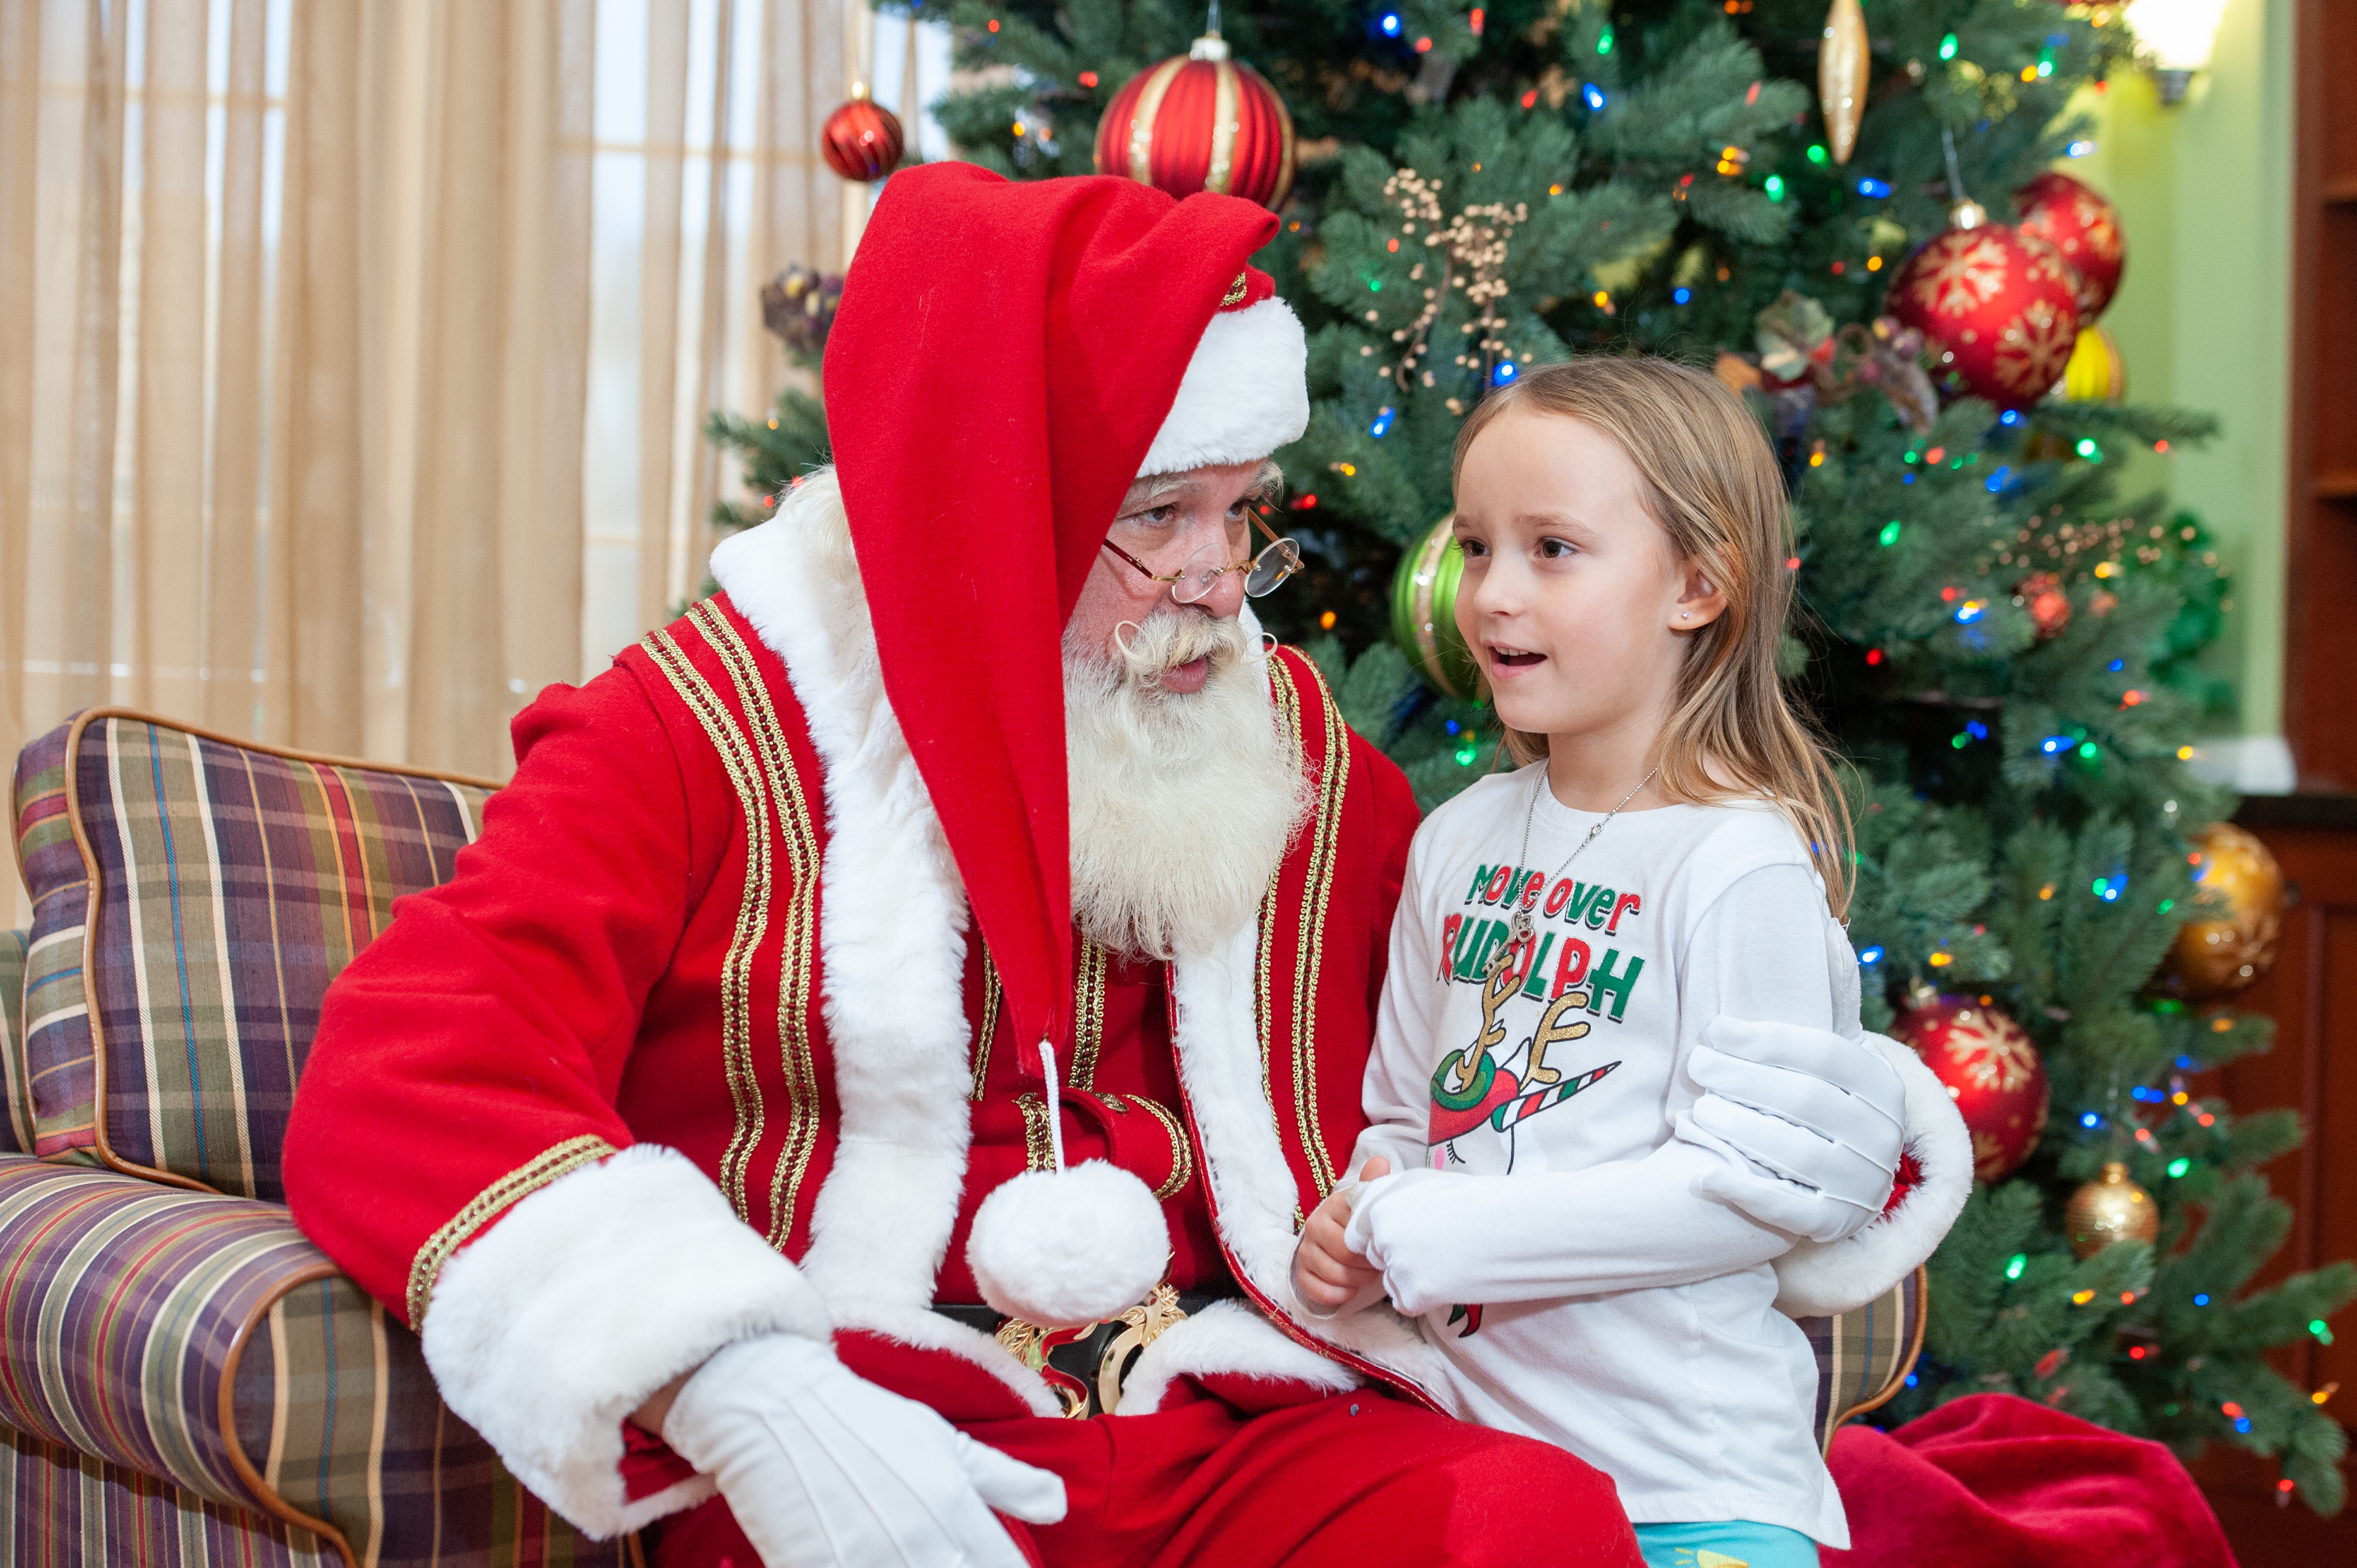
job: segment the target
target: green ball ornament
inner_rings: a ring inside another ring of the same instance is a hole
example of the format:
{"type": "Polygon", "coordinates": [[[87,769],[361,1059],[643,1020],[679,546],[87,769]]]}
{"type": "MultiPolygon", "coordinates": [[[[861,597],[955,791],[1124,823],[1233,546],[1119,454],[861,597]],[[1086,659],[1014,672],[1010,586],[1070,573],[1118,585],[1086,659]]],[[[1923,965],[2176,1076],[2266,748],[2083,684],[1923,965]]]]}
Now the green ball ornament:
{"type": "Polygon", "coordinates": [[[1465,565],[1461,552],[1453,547],[1452,515],[1442,518],[1401,560],[1392,585],[1392,620],[1394,638],[1429,687],[1440,695],[1459,700],[1478,700],[1480,679],[1478,666],[1457,625],[1454,604],[1465,565]]]}

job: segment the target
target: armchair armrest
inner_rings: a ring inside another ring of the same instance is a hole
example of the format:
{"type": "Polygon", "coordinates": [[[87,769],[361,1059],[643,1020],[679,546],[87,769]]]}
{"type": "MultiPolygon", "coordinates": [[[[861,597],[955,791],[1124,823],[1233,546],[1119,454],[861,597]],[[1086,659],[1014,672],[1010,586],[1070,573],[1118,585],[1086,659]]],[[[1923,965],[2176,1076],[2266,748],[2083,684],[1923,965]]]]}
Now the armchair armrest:
{"type": "Polygon", "coordinates": [[[1831,1316],[1805,1317],[1796,1320],[1812,1343],[1818,1367],[1818,1387],[1814,1414],[1822,1449],[1828,1451],[1835,1431],[1847,1421],[1880,1407],[1897,1395],[1921,1351],[1927,1323],[1928,1284],[1926,1270],[1920,1265],[1875,1301],[1831,1316]]]}
{"type": "Polygon", "coordinates": [[[442,1406],[415,1339],[339,1272],[275,1204],[170,1188],[123,1175],[0,1155],[0,1423],[173,1483],[200,1497],[309,1529],[353,1566],[447,1561],[490,1550],[496,1560],[621,1563],[625,1542],[589,1543],[512,1480],[480,1438],[442,1406]]]}

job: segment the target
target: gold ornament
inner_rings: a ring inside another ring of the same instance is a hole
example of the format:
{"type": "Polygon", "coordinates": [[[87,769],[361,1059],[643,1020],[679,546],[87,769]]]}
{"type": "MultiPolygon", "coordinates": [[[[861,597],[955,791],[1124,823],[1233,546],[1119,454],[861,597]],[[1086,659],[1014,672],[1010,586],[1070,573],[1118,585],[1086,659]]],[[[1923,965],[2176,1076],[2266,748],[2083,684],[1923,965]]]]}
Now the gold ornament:
{"type": "Polygon", "coordinates": [[[2118,403],[2124,400],[2128,383],[2124,360],[2116,344],[2108,332],[2099,327],[2083,326],[2064,371],[2058,394],[2066,401],[2118,403]]]}
{"type": "Polygon", "coordinates": [[[2064,1214],[2064,1233],[2075,1256],[2089,1258],[2115,1242],[2126,1240],[2151,1243],[2157,1238],[2159,1222],[2157,1207],[2147,1191],[2129,1177],[2124,1162],[2105,1162],[2100,1178],[2081,1187],[2069,1200],[2064,1214]]]}
{"type": "Polygon", "coordinates": [[[1819,85],[1829,147],[1835,165],[1846,165],[1852,156],[1865,106],[1870,51],[1867,31],[1859,0],[1833,0],[1824,32],[1820,57],[1819,85]]]}
{"type": "Polygon", "coordinates": [[[2224,898],[2230,908],[2225,916],[2190,919],[2181,928],[2154,986],[2164,993],[2189,999],[2208,999],[2232,993],[2253,983],[2271,966],[2278,950],[2286,889],[2280,868],[2263,843],[2248,832],[2231,823],[2217,823],[2196,839],[2195,878],[2200,892],[2224,898]]]}

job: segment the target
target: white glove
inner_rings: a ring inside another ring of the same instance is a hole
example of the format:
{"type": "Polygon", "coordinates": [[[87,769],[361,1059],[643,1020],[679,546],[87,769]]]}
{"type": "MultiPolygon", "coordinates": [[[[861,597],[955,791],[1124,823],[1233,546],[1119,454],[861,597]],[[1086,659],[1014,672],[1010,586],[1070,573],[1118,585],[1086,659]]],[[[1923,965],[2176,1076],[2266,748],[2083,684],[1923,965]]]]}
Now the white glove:
{"type": "Polygon", "coordinates": [[[928,1407],[864,1380],[844,1367],[828,1346],[798,1336],[769,1333],[716,1352],[683,1387],[664,1419],[662,1434],[673,1449],[713,1479],[768,1568],[1020,1568],[1026,1561],[990,1509],[1041,1525],[1062,1520],[1067,1503],[1062,1479],[974,1441],[928,1407]]]}
{"type": "Polygon", "coordinates": [[[1728,1162],[1703,1176],[1697,1190],[1734,1206],[1765,1225],[1824,1243],[1853,1235],[1879,1215],[1890,1191],[1903,1141],[1904,1085],[1870,1038],[1849,1040],[1824,1029],[1723,1017],[1713,1020],[1689,1059],[1689,1072],[1706,1093],[1675,1119],[1678,1138],[1738,1155],[1760,1172],[1728,1162]]]}

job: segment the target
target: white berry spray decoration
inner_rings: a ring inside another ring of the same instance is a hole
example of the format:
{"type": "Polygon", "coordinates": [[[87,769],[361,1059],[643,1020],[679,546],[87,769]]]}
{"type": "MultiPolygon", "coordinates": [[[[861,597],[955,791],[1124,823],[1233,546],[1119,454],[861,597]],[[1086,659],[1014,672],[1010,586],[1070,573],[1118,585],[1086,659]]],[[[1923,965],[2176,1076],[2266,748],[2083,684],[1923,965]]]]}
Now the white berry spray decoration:
{"type": "MultiPolygon", "coordinates": [[[[1423,285],[1423,304],[1415,320],[1392,333],[1393,341],[1405,345],[1400,360],[1386,372],[1402,391],[1437,385],[1427,361],[1436,351],[1429,338],[1453,292],[1463,294],[1469,316],[1459,330],[1473,340],[1451,358],[1456,366],[1476,371],[1487,385],[1508,349],[1499,302],[1510,293],[1504,272],[1514,228],[1529,220],[1526,202],[1469,204],[1452,216],[1444,215],[1440,196],[1444,182],[1403,167],[1385,182],[1383,196],[1401,212],[1403,240],[1420,236],[1428,256],[1411,266],[1410,280],[1423,285]],[[1441,267],[1441,275],[1427,278],[1428,268],[1441,267]]],[[[1445,402],[1453,415],[1466,413],[1465,401],[1453,395],[1445,402]]]]}

